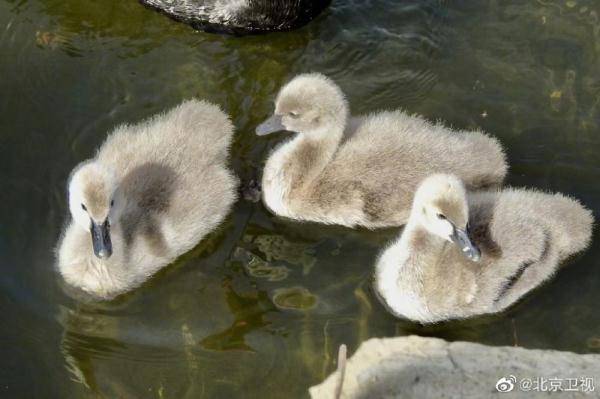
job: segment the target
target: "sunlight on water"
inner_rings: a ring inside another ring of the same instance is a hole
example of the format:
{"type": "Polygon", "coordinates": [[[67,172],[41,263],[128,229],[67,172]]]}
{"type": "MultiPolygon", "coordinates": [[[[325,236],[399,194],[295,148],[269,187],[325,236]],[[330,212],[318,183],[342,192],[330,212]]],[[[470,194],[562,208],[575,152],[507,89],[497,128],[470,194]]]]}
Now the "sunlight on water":
{"type": "Polygon", "coordinates": [[[0,211],[0,308],[7,322],[0,328],[6,365],[0,373],[0,391],[12,397],[145,397],[168,398],[229,397],[305,397],[307,388],[334,371],[337,348],[344,342],[351,353],[369,337],[415,334],[491,344],[600,353],[600,314],[596,309],[600,296],[600,245],[596,239],[590,251],[569,261],[555,279],[503,314],[426,326],[392,318],[378,302],[371,289],[371,270],[378,251],[399,232],[394,229],[374,232],[287,222],[271,215],[262,205],[240,201],[221,228],[141,288],[109,303],[95,303],[70,297],[54,272],[54,249],[67,215],[65,182],[73,166],[92,155],[112,127],[122,122],[135,122],[195,95],[222,105],[238,128],[231,161],[242,182],[258,178],[267,153],[284,137],[255,137],[253,128],[271,112],[277,88],[297,73],[317,70],[334,78],[347,94],[354,114],[399,107],[464,128],[480,128],[499,138],[506,147],[511,164],[509,183],[565,192],[580,199],[598,215],[600,207],[600,5],[593,0],[482,1],[369,1],[339,0],[308,26],[293,32],[247,37],[230,37],[196,32],[132,1],[2,0],[0,4],[0,151],[1,204],[0,211]]]}

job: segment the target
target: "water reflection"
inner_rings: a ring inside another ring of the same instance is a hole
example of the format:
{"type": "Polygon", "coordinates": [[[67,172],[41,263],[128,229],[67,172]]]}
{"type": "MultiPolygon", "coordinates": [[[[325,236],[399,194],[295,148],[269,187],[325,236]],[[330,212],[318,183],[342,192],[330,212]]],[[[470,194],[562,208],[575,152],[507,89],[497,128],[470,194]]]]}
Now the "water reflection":
{"type": "Polygon", "coordinates": [[[294,287],[276,289],[273,296],[273,303],[280,309],[308,310],[316,306],[318,300],[310,291],[303,287],[294,286],[294,287]]]}
{"type": "Polygon", "coordinates": [[[261,290],[242,295],[237,294],[232,287],[232,283],[230,279],[226,279],[223,283],[228,306],[234,317],[232,325],[223,331],[209,336],[201,340],[200,345],[205,349],[221,351],[226,350],[240,350],[255,351],[245,341],[245,337],[249,332],[269,326],[270,322],[266,320],[267,314],[275,309],[267,293],[261,290]]]}

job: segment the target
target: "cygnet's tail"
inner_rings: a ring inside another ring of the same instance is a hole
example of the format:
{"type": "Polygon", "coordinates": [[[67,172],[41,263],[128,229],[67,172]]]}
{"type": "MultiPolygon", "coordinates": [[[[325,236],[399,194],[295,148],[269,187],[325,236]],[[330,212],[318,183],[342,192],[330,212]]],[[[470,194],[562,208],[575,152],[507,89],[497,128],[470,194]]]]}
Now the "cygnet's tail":
{"type": "Polygon", "coordinates": [[[508,165],[504,149],[499,141],[495,138],[483,132],[476,131],[474,132],[468,132],[473,148],[468,161],[474,165],[478,165],[477,169],[473,171],[473,175],[467,188],[471,190],[482,189],[489,189],[499,187],[502,183],[508,171],[508,165]]]}
{"type": "MultiPolygon", "coordinates": [[[[554,225],[555,237],[561,258],[565,258],[584,250],[590,244],[594,220],[592,212],[581,204],[578,200],[559,194],[555,194],[552,198],[552,202],[548,204],[548,219],[554,221],[554,225]]],[[[545,206],[542,202],[539,206],[545,206]]]]}

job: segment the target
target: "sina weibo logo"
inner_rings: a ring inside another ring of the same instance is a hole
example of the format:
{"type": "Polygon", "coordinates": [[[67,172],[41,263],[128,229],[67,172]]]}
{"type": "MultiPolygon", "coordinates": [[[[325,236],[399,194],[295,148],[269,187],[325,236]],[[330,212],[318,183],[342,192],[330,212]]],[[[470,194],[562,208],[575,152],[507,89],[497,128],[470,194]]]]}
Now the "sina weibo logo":
{"type": "Polygon", "coordinates": [[[496,384],[496,390],[503,393],[506,392],[511,392],[514,388],[516,381],[516,377],[513,375],[509,375],[508,377],[504,377],[500,378],[496,384]]]}

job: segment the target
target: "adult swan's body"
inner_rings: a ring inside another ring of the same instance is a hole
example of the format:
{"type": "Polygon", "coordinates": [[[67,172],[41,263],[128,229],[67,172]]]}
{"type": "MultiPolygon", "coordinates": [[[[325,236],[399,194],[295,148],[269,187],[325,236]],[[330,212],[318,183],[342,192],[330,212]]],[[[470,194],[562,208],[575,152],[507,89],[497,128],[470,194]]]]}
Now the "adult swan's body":
{"type": "Polygon", "coordinates": [[[246,34],[292,30],[304,25],[318,15],[322,10],[328,6],[331,0],[280,0],[276,1],[270,0],[140,0],[142,4],[158,10],[175,19],[189,24],[196,29],[208,31],[238,34],[246,34]]]}

